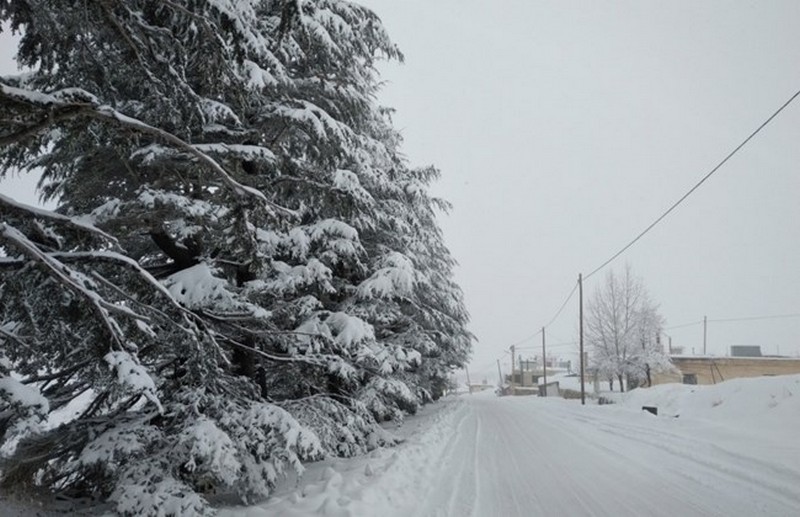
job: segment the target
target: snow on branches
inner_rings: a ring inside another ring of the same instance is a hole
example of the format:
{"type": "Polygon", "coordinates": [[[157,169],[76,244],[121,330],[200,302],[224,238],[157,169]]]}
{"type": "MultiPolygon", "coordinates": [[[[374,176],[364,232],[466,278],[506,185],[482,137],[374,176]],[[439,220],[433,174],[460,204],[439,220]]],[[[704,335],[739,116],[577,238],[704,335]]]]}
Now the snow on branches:
{"type": "Polygon", "coordinates": [[[592,351],[592,365],[602,380],[608,380],[612,385],[615,378],[619,381],[621,391],[625,389],[624,379],[630,388],[642,382],[649,382],[651,372],[667,371],[672,368],[659,338],[664,321],[655,303],[651,300],[642,280],[635,276],[627,265],[622,275],[609,271],[603,283],[588,301],[586,309],[586,341],[592,351]]]}
{"type": "Polygon", "coordinates": [[[402,157],[388,111],[374,102],[379,85],[375,59],[402,57],[371,10],[343,0],[293,0],[197,1],[111,0],[66,7],[62,1],[0,2],[0,21],[22,32],[17,61],[33,70],[20,77],[0,77],[0,176],[10,170],[41,171],[41,193],[59,206],[52,212],[26,206],[0,194],[0,342],[4,353],[0,367],[0,427],[11,467],[1,472],[5,484],[72,493],[92,493],[112,501],[121,515],[200,514],[209,512],[207,495],[224,491],[245,500],[262,499],[289,469],[302,472],[302,462],[330,455],[353,455],[392,441],[377,421],[399,417],[439,394],[451,370],[466,362],[472,342],[460,289],[452,280],[453,262],[434,217],[445,205],[427,193],[436,168],[411,169],[402,157]],[[68,407],[71,416],[63,422],[53,416],[68,407]]]}

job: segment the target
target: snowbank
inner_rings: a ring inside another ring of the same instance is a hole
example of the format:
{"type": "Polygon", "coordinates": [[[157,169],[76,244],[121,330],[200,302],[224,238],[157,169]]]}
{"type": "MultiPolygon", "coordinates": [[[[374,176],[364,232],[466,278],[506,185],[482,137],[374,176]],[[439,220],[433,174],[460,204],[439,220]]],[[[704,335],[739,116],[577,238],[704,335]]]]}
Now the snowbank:
{"type": "Polygon", "coordinates": [[[800,375],[734,379],[714,385],[698,385],[668,384],[645,388],[640,388],[624,394],[617,394],[613,397],[621,406],[639,409],[643,406],[656,406],[660,416],[667,416],[715,421],[721,424],[734,424],[738,427],[756,429],[774,428],[778,426],[800,427],[800,375]]]}
{"type": "MultiPolygon", "coordinates": [[[[450,455],[454,432],[464,415],[463,397],[447,397],[436,403],[427,405],[394,430],[403,443],[395,448],[378,448],[366,455],[348,459],[332,458],[308,465],[302,480],[287,478],[268,501],[257,506],[225,508],[218,512],[218,517],[269,517],[273,516],[302,517],[313,515],[331,515],[339,517],[352,517],[372,515],[412,515],[419,496],[434,481],[441,465],[450,455]]],[[[492,393],[480,395],[495,398],[492,393]]]]}

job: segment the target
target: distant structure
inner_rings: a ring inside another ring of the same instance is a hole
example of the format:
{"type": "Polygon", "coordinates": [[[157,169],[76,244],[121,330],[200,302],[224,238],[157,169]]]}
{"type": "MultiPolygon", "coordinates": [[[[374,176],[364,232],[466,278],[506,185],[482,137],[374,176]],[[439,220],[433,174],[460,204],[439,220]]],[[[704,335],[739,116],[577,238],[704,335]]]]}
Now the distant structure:
{"type": "Polygon", "coordinates": [[[800,374],[800,359],[791,357],[765,356],[761,353],[761,346],[730,346],[731,357],[697,356],[671,355],[670,360],[676,368],[675,372],[654,375],[653,384],[677,383],[690,384],[712,384],[736,378],[800,374]]]}
{"type": "Polygon", "coordinates": [[[730,347],[730,353],[731,357],[762,357],[761,348],[760,346],[738,345],[734,345],[730,347]]]}
{"type": "Polygon", "coordinates": [[[483,391],[490,390],[496,387],[488,383],[487,379],[483,379],[481,383],[477,384],[470,384],[469,389],[470,393],[475,393],[483,391]]]}
{"type": "MultiPolygon", "coordinates": [[[[521,355],[516,362],[512,374],[504,374],[504,386],[500,393],[504,395],[544,395],[545,390],[548,395],[558,392],[558,383],[547,383],[554,385],[540,391],[540,380],[544,375],[541,358],[537,356],[525,360],[521,355]]],[[[568,360],[559,360],[549,356],[546,361],[548,379],[551,375],[567,373],[571,373],[572,363],[568,360]]]]}

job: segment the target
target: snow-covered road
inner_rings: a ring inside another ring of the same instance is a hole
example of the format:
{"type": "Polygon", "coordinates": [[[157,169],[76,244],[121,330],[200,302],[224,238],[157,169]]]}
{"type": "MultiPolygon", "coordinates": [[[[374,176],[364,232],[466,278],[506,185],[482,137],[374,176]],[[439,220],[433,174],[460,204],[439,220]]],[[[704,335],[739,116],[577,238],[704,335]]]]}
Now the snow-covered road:
{"type": "Polygon", "coordinates": [[[704,419],[655,416],[620,406],[581,406],[573,400],[497,397],[487,393],[444,402],[405,424],[406,442],[395,449],[382,449],[355,460],[331,460],[311,468],[301,487],[278,495],[267,505],[237,510],[230,515],[451,516],[611,515],[616,516],[772,515],[779,516],[800,516],[800,445],[783,430],[733,426],[704,419]]]}
{"type": "Polygon", "coordinates": [[[465,401],[456,412],[454,443],[442,457],[441,467],[415,514],[424,515],[526,516],[535,515],[798,515],[800,511],[800,458],[794,457],[794,468],[766,462],[758,456],[756,447],[746,451],[737,451],[687,434],[684,427],[666,425],[664,420],[645,414],[632,414],[599,407],[582,407],[562,401],[532,401],[516,398],[492,399],[474,397],[465,401]]]}

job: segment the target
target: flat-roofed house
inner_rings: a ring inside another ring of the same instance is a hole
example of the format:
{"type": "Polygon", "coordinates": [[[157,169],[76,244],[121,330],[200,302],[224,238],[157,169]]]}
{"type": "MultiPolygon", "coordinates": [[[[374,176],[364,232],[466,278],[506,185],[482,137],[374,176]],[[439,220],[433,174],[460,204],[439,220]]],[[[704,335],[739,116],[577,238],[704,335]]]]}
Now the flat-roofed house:
{"type": "Polygon", "coordinates": [[[654,375],[653,384],[661,384],[674,382],[688,384],[713,384],[734,378],[800,374],[800,358],[776,356],[763,356],[759,346],[731,346],[731,357],[673,355],[669,358],[678,372],[654,375]]]}

